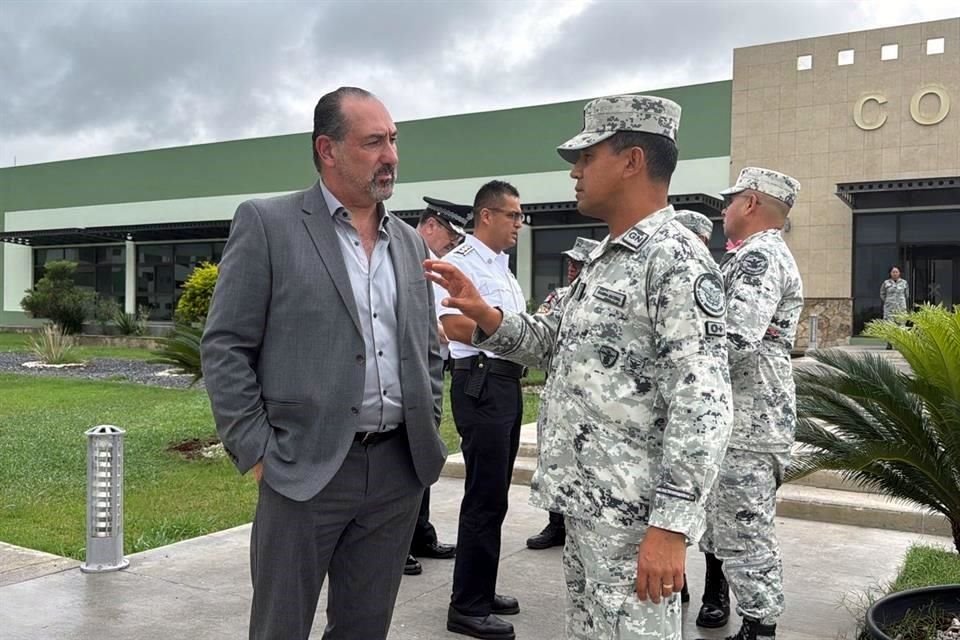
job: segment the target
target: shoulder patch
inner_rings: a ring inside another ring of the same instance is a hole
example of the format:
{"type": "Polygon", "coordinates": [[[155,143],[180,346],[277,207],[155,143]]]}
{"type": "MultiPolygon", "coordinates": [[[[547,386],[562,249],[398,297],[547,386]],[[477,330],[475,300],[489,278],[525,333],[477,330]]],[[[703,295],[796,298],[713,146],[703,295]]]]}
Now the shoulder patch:
{"type": "Polygon", "coordinates": [[[453,249],[451,253],[458,255],[464,256],[468,255],[475,250],[473,246],[463,243],[453,249]]]}
{"type": "Polygon", "coordinates": [[[719,317],[723,315],[725,311],[725,297],[723,285],[719,277],[711,273],[706,273],[699,276],[696,280],[694,286],[694,295],[697,305],[708,315],[714,317],[719,317]]]}
{"type": "Polygon", "coordinates": [[[598,348],[598,353],[601,363],[605,368],[609,368],[613,366],[619,358],[619,352],[617,348],[609,345],[603,345],[598,348]]]}
{"type": "Polygon", "coordinates": [[[739,262],[740,271],[748,275],[755,276],[761,275],[767,271],[769,264],[767,257],[763,254],[757,251],[751,251],[746,254],[739,262]]]}
{"type": "Polygon", "coordinates": [[[633,228],[626,233],[620,240],[621,243],[634,251],[638,251],[645,243],[649,237],[646,233],[635,228],[633,228]]]}
{"type": "Polygon", "coordinates": [[[726,333],[724,324],[722,322],[714,321],[706,321],[704,325],[706,335],[710,337],[723,337],[726,333]]]}

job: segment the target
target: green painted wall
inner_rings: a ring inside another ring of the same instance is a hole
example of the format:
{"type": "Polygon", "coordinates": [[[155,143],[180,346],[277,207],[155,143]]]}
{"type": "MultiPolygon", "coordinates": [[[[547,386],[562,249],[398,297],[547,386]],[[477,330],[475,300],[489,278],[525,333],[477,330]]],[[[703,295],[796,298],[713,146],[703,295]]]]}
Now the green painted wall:
{"type": "MultiPolygon", "coordinates": [[[[309,133],[189,146],[0,169],[0,223],[4,211],[68,207],[111,203],[295,190],[310,184],[315,176],[311,162],[309,133]]],[[[560,170],[568,167],[556,154],[553,147],[576,133],[581,122],[584,100],[564,103],[412,121],[399,123],[401,156],[400,182],[413,182],[560,170]]],[[[683,107],[680,141],[680,160],[730,155],[731,80],[650,92],[678,101],[683,107]]]]}

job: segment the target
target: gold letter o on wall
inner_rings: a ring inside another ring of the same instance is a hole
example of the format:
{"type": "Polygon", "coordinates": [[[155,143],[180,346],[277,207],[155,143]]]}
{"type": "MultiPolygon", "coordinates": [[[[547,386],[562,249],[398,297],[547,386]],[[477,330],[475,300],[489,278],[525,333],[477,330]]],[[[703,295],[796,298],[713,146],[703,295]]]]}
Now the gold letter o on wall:
{"type": "MultiPolygon", "coordinates": [[[[878,129],[884,124],[887,118],[887,114],[881,110],[881,114],[877,121],[870,123],[865,122],[863,116],[863,111],[866,103],[873,101],[880,105],[887,103],[887,99],[880,94],[871,94],[862,97],[856,102],[853,112],[853,118],[856,125],[861,129],[866,131],[878,129]]],[[[917,103],[919,106],[919,99],[917,103]]]]}
{"type": "Polygon", "coordinates": [[[910,105],[910,113],[913,120],[918,124],[927,126],[937,124],[943,121],[949,113],[950,107],[950,99],[949,95],[943,88],[935,86],[929,86],[918,90],[912,97],[910,105]],[[939,108],[936,114],[926,117],[920,112],[920,101],[927,95],[936,95],[939,100],[939,108]]]}

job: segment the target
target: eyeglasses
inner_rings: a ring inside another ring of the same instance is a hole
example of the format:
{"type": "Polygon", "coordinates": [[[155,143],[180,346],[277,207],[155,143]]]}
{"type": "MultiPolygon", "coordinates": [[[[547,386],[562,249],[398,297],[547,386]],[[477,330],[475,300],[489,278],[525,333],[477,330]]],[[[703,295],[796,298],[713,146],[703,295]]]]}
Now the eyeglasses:
{"type": "Polygon", "coordinates": [[[520,223],[521,224],[529,224],[529,215],[524,213],[496,207],[485,207],[489,210],[494,211],[498,211],[505,214],[509,218],[511,219],[514,224],[520,223]]]}

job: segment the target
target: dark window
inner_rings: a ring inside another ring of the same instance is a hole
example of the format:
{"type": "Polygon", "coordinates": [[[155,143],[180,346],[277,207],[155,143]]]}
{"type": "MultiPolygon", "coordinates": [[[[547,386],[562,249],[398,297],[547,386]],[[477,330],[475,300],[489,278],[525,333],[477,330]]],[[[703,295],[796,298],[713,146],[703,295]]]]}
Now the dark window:
{"type": "Polygon", "coordinates": [[[167,320],[172,319],[173,313],[174,291],[174,246],[169,244],[138,245],[137,276],[137,307],[146,307],[150,309],[149,319],[160,320],[167,320]]]}
{"type": "Polygon", "coordinates": [[[207,262],[218,262],[222,254],[224,243],[201,242],[195,243],[144,245],[138,246],[137,277],[137,305],[149,307],[151,320],[173,320],[176,304],[188,277],[199,264],[207,262]]]}
{"type": "Polygon", "coordinates": [[[200,264],[213,261],[213,250],[212,243],[191,243],[187,244],[180,244],[174,245],[175,255],[175,265],[176,285],[178,296],[191,272],[200,264]]]}
{"type": "Polygon", "coordinates": [[[897,242],[897,215],[857,215],[854,220],[855,228],[855,244],[862,245],[889,244],[897,242]]]}
{"type": "Polygon", "coordinates": [[[557,229],[533,229],[533,300],[538,303],[543,300],[550,291],[567,285],[566,280],[566,261],[561,253],[572,248],[577,237],[583,237],[601,240],[607,235],[607,227],[600,225],[592,227],[557,229]]]}
{"type": "Polygon", "coordinates": [[[900,215],[900,242],[906,244],[929,243],[960,242],[960,212],[931,212],[927,213],[908,213],[900,215]]]}
{"type": "Polygon", "coordinates": [[[854,258],[853,263],[854,333],[860,333],[868,320],[882,317],[882,304],[879,298],[879,289],[893,265],[899,266],[903,277],[910,284],[911,303],[929,303],[949,305],[960,298],[960,211],[935,211],[909,212],[877,215],[854,214],[854,258]]]}
{"type": "Polygon", "coordinates": [[[94,292],[103,297],[114,298],[121,307],[125,302],[124,280],[125,246],[108,246],[106,247],[76,247],[35,249],[34,254],[34,283],[43,277],[45,264],[57,260],[67,260],[77,263],[74,280],[78,287],[94,292]]]}

